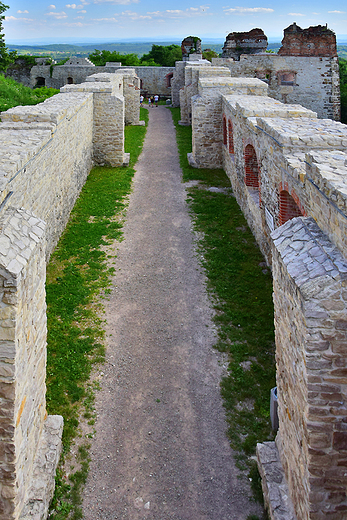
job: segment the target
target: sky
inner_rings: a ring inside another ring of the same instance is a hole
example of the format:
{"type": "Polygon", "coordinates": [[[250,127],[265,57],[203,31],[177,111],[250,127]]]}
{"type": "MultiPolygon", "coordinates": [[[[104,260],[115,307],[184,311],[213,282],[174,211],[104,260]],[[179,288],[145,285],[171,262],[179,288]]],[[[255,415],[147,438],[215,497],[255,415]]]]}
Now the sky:
{"type": "Polygon", "coordinates": [[[198,36],[203,39],[218,38],[224,40],[227,34],[236,31],[247,31],[256,27],[262,28],[269,39],[280,41],[283,36],[283,29],[295,21],[299,25],[303,28],[313,25],[328,25],[338,36],[347,34],[347,0],[318,0],[294,1],[250,0],[245,3],[239,0],[230,4],[227,0],[215,0],[202,4],[193,0],[81,0],[77,3],[68,3],[62,0],[56,0],[53,4],[40,0],[10,0],[2,2],[11,7],[5,12],[4,30],[6,43],[13,43],[26,40],[48,39],[53,43],[99,39],[103,40],[141,39],[156,40],[181,39],[190,35],[198,36]]]}

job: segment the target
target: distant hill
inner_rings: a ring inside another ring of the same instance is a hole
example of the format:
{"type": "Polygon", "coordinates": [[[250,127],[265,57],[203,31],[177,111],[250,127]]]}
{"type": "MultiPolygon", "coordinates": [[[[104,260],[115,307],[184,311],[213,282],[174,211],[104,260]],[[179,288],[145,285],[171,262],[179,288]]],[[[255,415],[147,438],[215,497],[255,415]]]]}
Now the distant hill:
{"type": "MultiPolygon", "coordinates": [[[[99,50],[116,51],[122,54],[135,54],[140,57],[144,54],[148,53],[151,49],[153,44],[166,46],[173,44],[177,45],[177,41],[165,41],[161,42],[133,42],[99,43],[89,43],[77,45],[69,44],[31,45],[7,45],[9,50],[15,50],[20,55],[50,56],[52,59],[60,60],[70,56],[86,57],[97,49],[99,50]]],[[[216,40],[210,40],[202,41],[202,49],[209,48],[221,55],[223,43],[216,43],[216,40]]],[[[347,45],[338,45],[338,56],[347,59],[347,45]]],[[[281,46],[281,42],[272,42],[268,44],[268,50],[276,53],[281,46]]]]}

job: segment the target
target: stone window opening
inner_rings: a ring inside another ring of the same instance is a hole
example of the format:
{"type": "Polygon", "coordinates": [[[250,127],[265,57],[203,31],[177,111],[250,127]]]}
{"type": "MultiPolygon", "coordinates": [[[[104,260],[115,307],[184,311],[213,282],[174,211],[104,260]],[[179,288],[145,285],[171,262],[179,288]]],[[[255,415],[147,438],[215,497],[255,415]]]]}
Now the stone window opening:
{"type": "Polygon", "coordinates": [[[223,116],[223,145],[227,145],[228,138],[227,131],[227,123],[226,118],[227,117],[223,116]]]}
{"type": "Polygon", "coordinates": [[[283,72],[279,74],[279,84],[285,86],[294,86],[296,81],[296,74],[293,72],[283,72]]]}
{"type": "Polygon", "coordinates": [[[73,78],[72,77],[68,77],[67,80],[67,84],[73,84],[74,82],[73,83],[73,78]]]}
{"type": "Polygon", "coordinates": [[[283,225],[287,221],[300,216],[304,216],[303,213],[294,199],[287,190],[281,190],[279,196],[279,226],[283,225]]]}
{"type": "Polygon", "coordinates": [[[45,86],[45,78],[43,77],[37,77],[36,80],[36,86],[38,87],[45,86]]]}
{"type": "Polygon", "coordinates": [[[171,88],[171,83],[173,76],[173,72],[166,75],[166,88],[171,88]]]}
{"type": "Polygon", "coordinates": [[[231,121],[229,118],[228,125],[228,146],[229,152],[230,154],[234,154],[234,147],[233,130],[233,126],[231,121]]]}
{"type": "Polygon", "coordinates": [[[270,83],[271,76],[270,71],[266,70],[257,70],[256,73],[256,77],[261,80],[268,84],[270,83]]]}
{"type": "Polygon", "coordinates": [[[244,154],[245,162],[245,183],[248,189],[250,194],[254,201],[259,207],[260,203],[260,171],[256,154],[254,147],[249,144],[245,148],[244,154]]]}

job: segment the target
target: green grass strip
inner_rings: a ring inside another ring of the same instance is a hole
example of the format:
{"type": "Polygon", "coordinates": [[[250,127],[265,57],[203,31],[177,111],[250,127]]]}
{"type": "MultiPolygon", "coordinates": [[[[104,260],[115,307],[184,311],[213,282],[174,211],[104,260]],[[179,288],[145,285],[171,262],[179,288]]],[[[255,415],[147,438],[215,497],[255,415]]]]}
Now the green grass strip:
{"type": "MultiPolygon", "coordinates": [[[[146,127],[136,126],[125,127],[125,150],[130,153],[130,163],[128,167],[97,167],[93,168],[71,213],[69,221],[51,258],[47,270],[47,280],[46,287],[48,330],[47,363],[47,410],[49,414],[61,414],[64,418],[63,447],[63,457],[67,454],[77,433],[82,403],[85,408],[85,417],[94,417],[90,411],[93,391],[87,383],[93,363],[104,361],[104,351],[103,340],[104,333],[99,300],[100,294],[109,292],[110,278],[114,271],[109,265],[110,260],[103,247],[122,238],[122,224],[119,217],[123,215],[126,207],[126,198],[130,192],[135,164],[142,149],[146,127]]],[[[61,466],[57,474],[55,495],[52,505],[54,512],[50,517],[56,520],[81,518],[81,492],[88,471],[89,459],[85,452],[87,446],[79,446],[80,469],[70,476],[70,483],[65,482],[61,466]]],[[[141,119],[148,121],[148,111],[141,108],[141,119]]]]}
{"type": "Polygon", "coordinates": [[[200,180],[203,186],[190,189],[188,199],[196,230],[202,234],[199,244],[203,257],[202,263],[206,271],[208,286],[216,312],[214,320],[218,327],[219,340],[216,347],[228,355],[228,375],[221,381],[221,389],[229,425],[228,432],[232,447],[238,454],[239,465],[244,468],[249,456],[254,453],[256,443],[272,438],[269,419],[269,405],[270,389],[275,386],[274,331],[271,272],[266,266],[255,240],[237,203],[231,192],[230,182],[223,170],[195,169],[189,166],[186,156],[191,150],[191,127],[178,126],[179,109],[172,109],[183,173],[183,180],[200,180]],[[230,187],[226,192],[210,192],[204,189],[209,186],[230,187]]]}

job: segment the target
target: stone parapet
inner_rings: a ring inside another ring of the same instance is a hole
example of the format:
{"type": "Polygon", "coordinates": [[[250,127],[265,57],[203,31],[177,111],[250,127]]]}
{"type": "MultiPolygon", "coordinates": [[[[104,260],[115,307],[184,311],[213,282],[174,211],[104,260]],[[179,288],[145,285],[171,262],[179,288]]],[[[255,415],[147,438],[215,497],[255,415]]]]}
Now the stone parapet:
{"type": "MultiPolygon", "coordinates": [[[[0,219],[0,368],[1,420],[0,439],[2,456],[0,460],[1,478],[1,497],[0,520],[18,519],[28,499],[33,477],[33,469],[38,447],[42,445],[42,433],[46,417],[45,387],[46,369],[46,314],[45,291],[45,224],[30,211],[9,207],[0,219]]],[[[57,460],[51,460],[51,473],[55,473],[57,460]]],[[[60,452],[61,434],[55,444],[60,452]]]]}
{"type": "Polygon", "coordinates": [[[347,302],[345,289],[347,282],[347,263],[339,251],[311,218],[300,218],[291,219],[272,234],[277,376],[279,425],[277,444],[297,517],[301,519],[321,520],[327,518],[342,520],[347,510],[345,459],[346,439],[345,423],[347,403],[346,386],[346,344],[347,302]]]}

